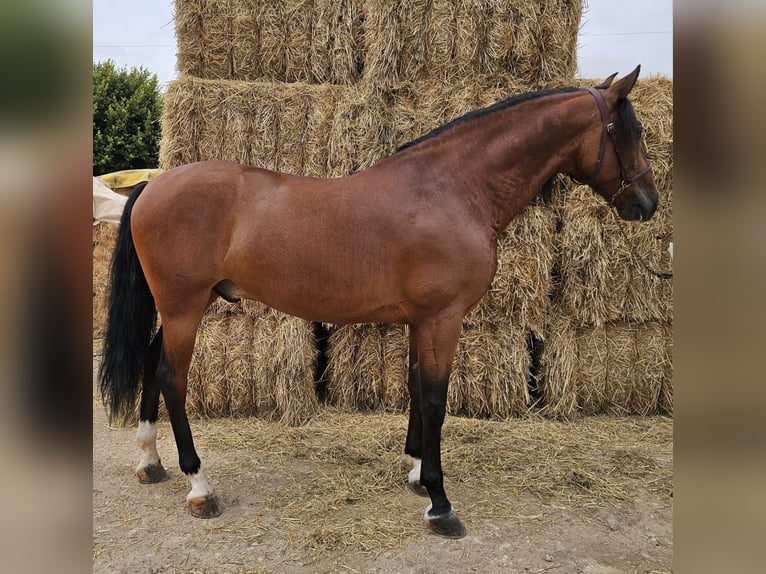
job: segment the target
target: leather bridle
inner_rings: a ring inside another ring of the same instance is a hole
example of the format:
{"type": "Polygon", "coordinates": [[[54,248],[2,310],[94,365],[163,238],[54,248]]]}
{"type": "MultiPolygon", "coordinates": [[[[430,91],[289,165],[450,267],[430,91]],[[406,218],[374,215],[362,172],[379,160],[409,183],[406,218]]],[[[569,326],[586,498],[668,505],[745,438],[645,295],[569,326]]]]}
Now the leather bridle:
{"type": "Polygon", "coordinates": [[[605,101],[599,89],[590,87],[587,90],[595,100],[599,109],[602,121],[603,128],[598,158],[593,173],[589,179],[581,183],[588,185],[594,184],[600,171],[605,153],[608,139],[612,141],[616,156],[620,167],[621,175],[621,184],[618,190],[610,199],[610,204],[613,205],[616,198],[632,185],[634,181],[652,170],[652,166],[648,163],[646,167],[632,176],[628,176],[628,170],[617,143],[615,135],[615,125],[611,118],[605,101]]]}
{"type": "MultiPolygon", "coordinates": [[[[611,140],[617,157],[621,172],[621,184],[618,190],[610,199],[610,205],[614,206],[615,199],[628,188],[632,185],[635,180],[652,170],[651,164],[647,163],[646,167],[632,176],[627,176],[627,167],[621,154],[615,136],[615,124],[611,120],[606,103],[600,91],[596,88],[588,88],[587,91],[594,97],[599,109],[603,126],[603,130],[600,145],[599,155],[592,176],[586,181],[581,183],[589,185],[595,182],[600,170],[606,150],[607,139],[611,140]]],[[[618,227],[634,256],[648,272],[662,279],[673,279],[673,273],[657,271],[650,267],[636,249],[634,244],[630,241],[618,218],[618,227]]]]}

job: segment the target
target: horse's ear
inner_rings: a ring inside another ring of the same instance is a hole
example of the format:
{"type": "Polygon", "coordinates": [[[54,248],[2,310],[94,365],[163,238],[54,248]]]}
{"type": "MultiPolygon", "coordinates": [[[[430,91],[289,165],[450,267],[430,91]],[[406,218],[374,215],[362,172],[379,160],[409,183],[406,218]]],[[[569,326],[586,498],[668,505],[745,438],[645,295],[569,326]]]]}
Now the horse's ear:
{"type": "Polygon", "coordinates": [[[616,101],[621,99],[625,99],[636,83],[641,67],[639,64],[631,73],[611,84],[609,91],[609,95],[616,101]]]}
{"type": "Polygon", "coordinates": [[[613,79],[617,76],[617,73],[614,73],[608,77],[601,83],[595,86],[596,89],[605,89],[609,88],[612,83],[613,79]]]}

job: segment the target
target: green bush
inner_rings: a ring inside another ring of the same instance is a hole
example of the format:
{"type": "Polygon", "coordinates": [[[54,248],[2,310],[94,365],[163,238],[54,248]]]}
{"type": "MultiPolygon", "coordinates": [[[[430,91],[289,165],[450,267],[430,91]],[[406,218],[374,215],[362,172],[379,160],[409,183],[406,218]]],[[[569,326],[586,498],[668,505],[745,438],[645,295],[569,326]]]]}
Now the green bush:
{"type": "Polygon", "coordinates": [[[160,134],[160,119],[162,100],[156,75],[149,73],[145,68],[118,69],[111,60],[93,64],[93,173],[97,175],[126,169],[157,168],[160,134]]]}

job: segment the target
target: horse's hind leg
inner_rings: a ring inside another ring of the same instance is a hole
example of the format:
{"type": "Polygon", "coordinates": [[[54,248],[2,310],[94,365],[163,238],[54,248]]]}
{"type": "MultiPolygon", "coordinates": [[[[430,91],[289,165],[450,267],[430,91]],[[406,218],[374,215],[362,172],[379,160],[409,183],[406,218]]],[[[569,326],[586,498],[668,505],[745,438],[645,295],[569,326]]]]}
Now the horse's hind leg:
{"type": "Polygon", "coordinates": [[[158,416],[159,406],[160,385],[157,375],[162,349],[162,329],[161,326],[151,343],[145,366],[137,437],[137,441],[143,453],[142,458],[135,471],[141,483],[157,483],[168,479],[168,475],[161,463],[156,446],[157,430],[156,424],[158,416]]]}
{"type": "Polygon", "coordinates": [[[187,389],[188,373],[197,331],[202,315],[201,311],[197,314],[187,313],[179,317],[171,317],[163,316],[164,337],[163,354],[158,371],[158,377],[174,434],[179,456],[179,466],[189,479],[192,488],[186,498],[193,515],[204,518],[210,518],[220,515],[220,509],[218,500],[203,470],[195,448],[185,408],[187,389]]]}

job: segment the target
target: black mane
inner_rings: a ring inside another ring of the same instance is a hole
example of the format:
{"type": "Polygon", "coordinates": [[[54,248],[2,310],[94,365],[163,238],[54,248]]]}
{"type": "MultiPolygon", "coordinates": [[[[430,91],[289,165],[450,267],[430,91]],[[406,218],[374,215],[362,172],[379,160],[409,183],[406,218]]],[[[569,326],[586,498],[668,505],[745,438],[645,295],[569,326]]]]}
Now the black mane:
{"type": "Polygon", "coordinates": [[[635,113],[633,106],[627,98],[619,100],[617,107],[616,127],[618,134],[628,134],[634,138],[640,139],[643,128],[635,113]]]}
{"type": "Polygon", "coordinates": [[[562,88],[554,88],[533,92],[525,93],[513,96],[484,108],[479,109],[472,111],[445,124],[417,138],[398,147],[395,153],[408,149],[424,141],[432,139],[438,136],[456,126],[470,121],[508,108],[527,101],[538,98],[559,93],[567,93],[580,90],[580,88],[574,87],[566,87],[562,88]]]}

